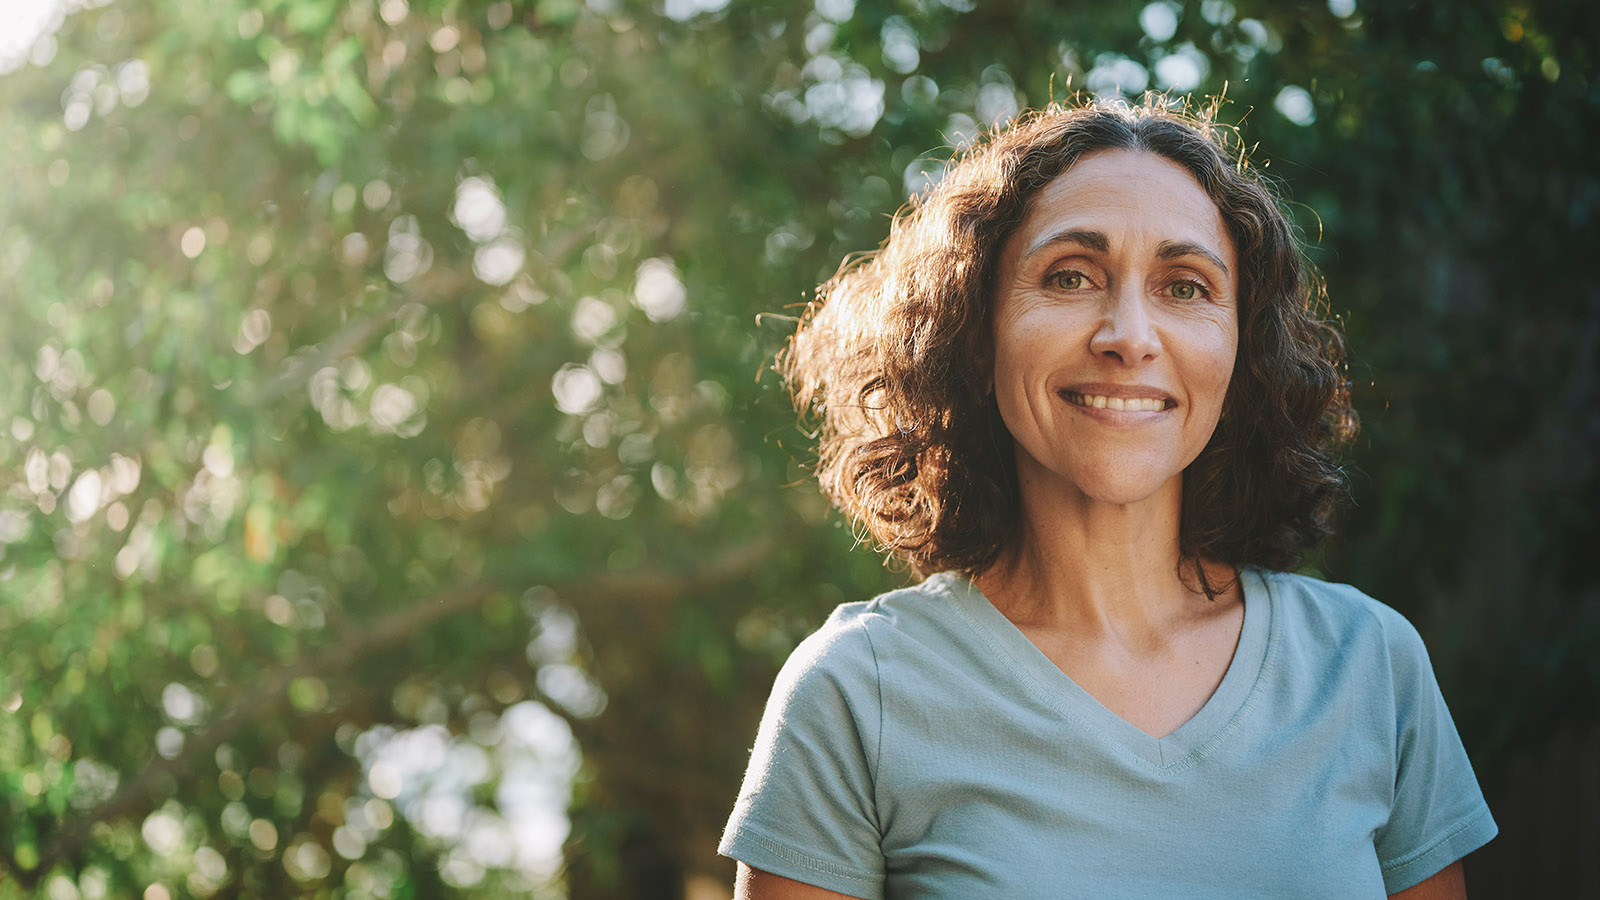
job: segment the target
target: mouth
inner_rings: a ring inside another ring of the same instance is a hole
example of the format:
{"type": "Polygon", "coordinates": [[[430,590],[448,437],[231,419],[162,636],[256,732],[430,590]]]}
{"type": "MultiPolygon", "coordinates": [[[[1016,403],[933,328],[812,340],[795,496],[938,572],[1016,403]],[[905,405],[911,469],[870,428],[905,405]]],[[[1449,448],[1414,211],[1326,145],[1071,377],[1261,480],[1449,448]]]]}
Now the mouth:
{"type": "Polygon", "coordinates": [[[1136,412],[1143,411],[1151,412],[1169,409],[1176,406],[1176,402],[1168,398],[1154,397],[1120,397],[1061,390],[1060,395],[1071,404],[1086,408],[1105,409],[1136,412]]]}

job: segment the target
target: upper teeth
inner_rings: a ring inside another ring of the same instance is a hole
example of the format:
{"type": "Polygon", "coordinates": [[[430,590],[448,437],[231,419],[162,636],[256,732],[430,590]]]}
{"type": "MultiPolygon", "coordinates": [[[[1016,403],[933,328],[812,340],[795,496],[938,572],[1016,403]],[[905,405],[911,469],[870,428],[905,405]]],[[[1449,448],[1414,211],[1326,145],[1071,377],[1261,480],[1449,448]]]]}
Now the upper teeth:
{"type": "Polygon", "coordinates": [[[1159,398],[1125,398],[1086,394],[1075,392],[1066,392],[1065,396],[1073,404],[1089,407],[1128,411],[1158,411],[1166,408],[1166,401],[1159,398]]]}

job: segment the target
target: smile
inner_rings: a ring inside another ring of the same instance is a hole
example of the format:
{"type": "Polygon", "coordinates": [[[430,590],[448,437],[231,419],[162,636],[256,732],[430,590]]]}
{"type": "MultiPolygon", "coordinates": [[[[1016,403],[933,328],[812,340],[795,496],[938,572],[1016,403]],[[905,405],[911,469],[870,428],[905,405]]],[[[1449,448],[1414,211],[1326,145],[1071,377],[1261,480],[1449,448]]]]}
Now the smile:
{"type": "Polygon", "coordinates": [[[1068,391],[1064,391],[1060,394],[1069,402],[1080,407],[1126,411],[1160,411],[1177,405],[1172,401],[1154,397],[1138,398],[1113,397],[1068,391]]]}

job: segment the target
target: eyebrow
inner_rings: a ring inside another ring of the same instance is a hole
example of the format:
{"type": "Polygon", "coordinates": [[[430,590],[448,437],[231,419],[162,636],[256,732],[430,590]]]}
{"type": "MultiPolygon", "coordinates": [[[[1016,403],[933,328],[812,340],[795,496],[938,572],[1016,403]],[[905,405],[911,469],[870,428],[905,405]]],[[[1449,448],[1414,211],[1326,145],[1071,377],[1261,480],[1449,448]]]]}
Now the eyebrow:
{"type": "Polygon", "coordinates": [[[1109,238],[1102,232],[1080,229],[1069,229],[1046,235],[1034,243],[1025,254],[1025,259],[1051,246],[1065,243],[1076,244],[1097,252],[1106,253],[1110,248],[1109,238]]]}
{"type": "MultiPolygon", "coordinates": [[[[1086,229],[1069,229],[1046,235],[1034,243],[1028,250],[1025,259],[1050,247],[1062,244],[1075,244],[1096,252],[1105,253],[1110,252],[1110,241],[1105,233],[1086,229]]],[[[1157,248],[1157,258],[1164,260],[1176,259],[1189,256],[1198,256],[1208,260],[1226,273],[1230,273],[1229,267],[1216,253],[1197,243],[1182,241],[1164,241],[1157,248]]]]}
{"type": "Polygon", "coordinates": [[[1156,255],[1158,259],[1168,260],[1191,256],[1200,256],[1210,261],[1226,274],[1230,272],[1229,268],[1223,260],[1214,252],[1196,243],[1166,241],[1158,246],[1156,255]]]}

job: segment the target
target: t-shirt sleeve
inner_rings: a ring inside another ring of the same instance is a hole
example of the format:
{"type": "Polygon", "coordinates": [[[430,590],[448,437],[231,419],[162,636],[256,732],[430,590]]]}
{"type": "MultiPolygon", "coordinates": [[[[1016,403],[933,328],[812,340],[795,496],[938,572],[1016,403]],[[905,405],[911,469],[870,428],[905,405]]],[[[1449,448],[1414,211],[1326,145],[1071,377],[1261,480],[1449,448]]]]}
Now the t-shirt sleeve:
{"type": "Polygon", "coordinates": [[[1376,836],[1376,846],[1387,891],[1391,894],[1416,885],[1491,840],[1498,833],[1438,685],[1425,648],[1415,629],[1396,613],[1385,623],[1393,670],[1396,709],[1397,767],[1394,794],[1389,820],[1376,836]]]}
{"type": "Polygon", "coordinates": [[[831,622],[801,644],[780,672],[765,710],[743,786],[719,846],[719,853],[768,872],[847,895],[875,900],[883,895],[884,867],[874,788],[881,717],[876,663],[864,624],[831,622]]]}

